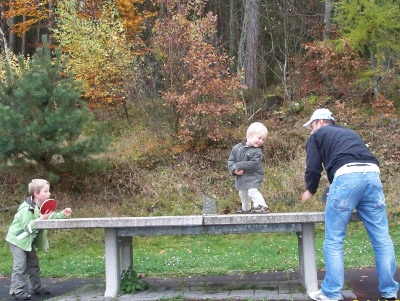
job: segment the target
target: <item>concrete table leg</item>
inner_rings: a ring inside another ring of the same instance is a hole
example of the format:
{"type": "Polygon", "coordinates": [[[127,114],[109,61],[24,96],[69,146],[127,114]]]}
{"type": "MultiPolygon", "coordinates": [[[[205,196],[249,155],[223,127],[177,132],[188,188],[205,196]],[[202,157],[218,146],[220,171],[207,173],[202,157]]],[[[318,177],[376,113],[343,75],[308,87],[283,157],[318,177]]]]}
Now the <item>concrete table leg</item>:
{"type": "Polygon", "coordinates": [[[130,268],[133,268],[133,256],[132,243],[132,239],[131,235],[126,237],[119,237],[119,244],[120,248],[121,260],[120,264],[121,272],[130,268]]]}
{"type": "Polygon", "coordinates": [[[302,232],[298,234],[299,258],[300,269],[301,283],[306,289],[307,293],[319,290],[318,289],[317,267],[316,262],[315,238],[314,227],[314,223],[303,223],[302,226],[302,232]]]}
{"type": "Polygon", "coordinates": [[[103,297],[116,297],[118,293],[120,286],[120,268],[119,266],[120,260],[117,237],[117,233],[115,228],[105,228],[105,267],[106,289],[103,297]]]}

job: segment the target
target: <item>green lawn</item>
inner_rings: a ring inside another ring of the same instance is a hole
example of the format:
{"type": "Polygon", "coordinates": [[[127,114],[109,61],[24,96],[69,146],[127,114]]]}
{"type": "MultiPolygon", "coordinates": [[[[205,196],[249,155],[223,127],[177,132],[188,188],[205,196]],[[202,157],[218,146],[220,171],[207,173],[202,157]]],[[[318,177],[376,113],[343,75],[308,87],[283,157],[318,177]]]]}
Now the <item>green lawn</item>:
{"type": "MultiPolygon", "coordinates": [[[[242,273],[257,273],[269,271],[292,271],[298,269],[297,235],[292,233],[268,233],[266,234],[199,235],[187,236],[141,237],[134,238],[134,262],[136,271],[151,276],[171,276],[175,275],[184,276],[216,275],[242,273]]],[[[104,257],[103,230],[57,230],[51,231],[50,236],[52,240],[50,253],[38,253],[43,277],[104,277],[104,257]]],[[[345,264],[347,268],[374,266],[372,249],[365,231],[361,223],[353,223],[349,225],[348,235],[345,242],[345,264]]],[[[8,277],[12,268],[12,258],[5,241],[0,248],[0,274],[8,277]]],[[[316,236],[317,262],[318,268],[324,268],[322,253],[323,235],[323,225],[316,225],[316,236]]],[[[400,225],[391,223],[391,232],[397,254],[400,250],[400,225]]]]}

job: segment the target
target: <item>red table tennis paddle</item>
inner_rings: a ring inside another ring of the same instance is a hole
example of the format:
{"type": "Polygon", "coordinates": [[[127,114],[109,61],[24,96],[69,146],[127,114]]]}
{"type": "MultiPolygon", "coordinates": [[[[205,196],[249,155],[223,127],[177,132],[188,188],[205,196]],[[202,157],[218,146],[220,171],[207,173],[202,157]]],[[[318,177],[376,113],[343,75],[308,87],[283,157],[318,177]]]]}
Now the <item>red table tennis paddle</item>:
{"type": "Polygon", "coordinates": [[[42,204],[40,208],[40,213],[42,214],[46,214],[46,212],[51,212],[55,211],[56,207],[56,201],[53,199],[46,199],[42,204]]]}

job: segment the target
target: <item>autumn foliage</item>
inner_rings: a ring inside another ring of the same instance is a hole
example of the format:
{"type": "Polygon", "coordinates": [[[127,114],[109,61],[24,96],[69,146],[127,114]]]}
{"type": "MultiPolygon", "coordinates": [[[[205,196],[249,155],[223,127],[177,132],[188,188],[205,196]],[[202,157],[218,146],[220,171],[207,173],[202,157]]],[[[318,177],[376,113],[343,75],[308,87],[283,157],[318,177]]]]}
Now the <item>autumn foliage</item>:
{"type": "Polygon", "coordinates": [[[353,86],[356,74],[368,69],[368,62],[360,57],[358,53],[349,46],[345,44],[342,52],[337,51],[333,42],[315,42],[304,45],[307,54],[301,58],[302,64],[293,75],[301,85],[299,91],[300,97],[306,97],[310,95],[323,93],[332,96],[336,99],[344,97],[349,97],[352,93],[353,86]]]}
{"type": "Polygon", "coordinates": [[[32,27],[41,21],[47,19],[49,15],[48,0],[15,0],[4,4],[8,6],[8,10],[6,10],[5,15],[8,18],[19,17],[23,17],[25,21],[16,23],[13,28],[13,32],[21,36],[25,33],[32,27]]]}
{"type": "MultiPolygon", "coordinates": [[[[126,95],[137,88],[135,78],[140,80],[140,75],[136,74],[135,64],[137,57],[131,49],[136,46],[127,40],[125,30],[127,22],[133,31],[132,25],[121,16],[115,4],[104,1],[100,3],[82,5],[78,7],[75,1],[66,0],[58,4],[58,16],[61,20],[57,28],[53,32],[55,39],[62,45],[64,50],[69,56],[69,67],[76,79],[80,80],[83,85],[83,96],[88,102],[91,107],[118,105],[125,101],[126,95]]],[[[144,19],[140,19],[135,25],[139,26],[144,19]]]]}
{"type": "Polygon", "coordinates": [[[158,57],[163,63],[163,69],[164,83],[166,92],[162,93],[167,105],[171,107],[175,118],[175,129],[178,136],[183,142],[219,141],[222,137],[221,128],[230,116],[236,112],[240,106],[240,94],[241,88],[238,76],[230,72],[229,68],[230,60],[219,48],[215,46],[217,18],[210,13],[203,16],[204,1],[189,1],[185,2],[175,1],[159,1],[166,9],[163,21],[155,23],[155,30],[156,34],[153,40],[155,52],[158,57]]]}

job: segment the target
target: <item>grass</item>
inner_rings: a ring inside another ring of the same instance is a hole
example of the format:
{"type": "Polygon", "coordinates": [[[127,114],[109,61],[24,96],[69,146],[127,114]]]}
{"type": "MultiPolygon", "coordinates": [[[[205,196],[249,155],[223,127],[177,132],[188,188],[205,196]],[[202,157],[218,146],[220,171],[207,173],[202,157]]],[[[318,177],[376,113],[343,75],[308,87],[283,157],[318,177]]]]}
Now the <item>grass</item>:
{"type": "MultiPolygon", "coordinates": [[[[260,234],[198,235],[188,236],[140,237],[134,238],[134,267],[137,272],[150,276],[172,277],[177,276],[205,276],[231,274],[250,274],[274,271],[293,271],[298,269],[297,235],[290,233],[272,233],[260,234]]],[[[52,241],[57,243],[51,245],[51,251],[47,253],[39,252],[42,277],[57,278],[61,277],[104,278],[104,250],[102,229],[89,230],[90,234],[82,230],[53,230],[51,234],[52,241]],[[85,239],[79,242],[77,238],[87,238],[91,236],[92,240],[85,239]]],[[[358,223],[349,224],[348,236],[345,241],[345,267],[354,268],[374,266],[373,252],[362,224],[358,223]]],[[[1,245],[0,252],[2,259],[0,263],[0,275],[10,277],[12,262],[11,254],[5,246],[1,245]]],[[[316,233],[317,265],[319,269],[325,268],[322,256],[323,226],[317,224],[316,233]]],[[[400,250],[400,224],[391,225],[391,231],[397,254],[400,250]]]]}

